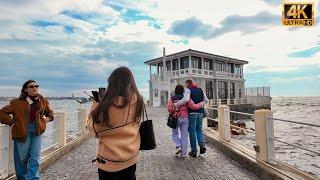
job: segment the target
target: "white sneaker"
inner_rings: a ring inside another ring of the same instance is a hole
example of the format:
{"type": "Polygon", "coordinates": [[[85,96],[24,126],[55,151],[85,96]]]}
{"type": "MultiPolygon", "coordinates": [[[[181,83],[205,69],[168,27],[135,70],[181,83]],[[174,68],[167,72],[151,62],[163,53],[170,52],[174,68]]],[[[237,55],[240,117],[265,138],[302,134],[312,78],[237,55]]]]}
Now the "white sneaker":
{"type": "Polygon", "coordinates": [[[183,154],[179,153],[178,155],[177,153],[177,157],[182,158],[187,158],[189,156],[187,154],[183,154]]]}
{"type": "Polygon", "coordinates": [[[181,153],[182,151],[180,147],[176,147],[176,151],[175,155],[177,155],[181,153]]]}

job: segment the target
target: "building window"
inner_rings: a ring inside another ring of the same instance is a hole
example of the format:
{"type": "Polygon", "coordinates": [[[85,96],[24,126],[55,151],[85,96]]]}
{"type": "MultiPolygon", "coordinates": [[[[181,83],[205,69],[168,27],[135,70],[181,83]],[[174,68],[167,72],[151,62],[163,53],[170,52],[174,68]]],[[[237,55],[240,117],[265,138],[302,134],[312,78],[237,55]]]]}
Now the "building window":
{"type": "Polygon", "coordinates": [[[189,57],[188,56],[180,58],[180,69],[185,69],[189,68],[189,57]]]}
{"type": "Polygon", "coordinates": [[[172,70],[175,71],[173,70],[178,70],[178,59],[173,59],[172,64],[172,70]]]}
{"type": "Polygon", "coordinates": [[[158,89],[154,89],[154,97],[158,97],[158,89]]]}
{"type": "Polygon", "coordinates": [[[206,94],[208,98],[209,99],[213,99],[213,82],[211,81],[206,81],[206,94]]]}
{"type": "Polygon", "coordinates": [[[239,89],[239,98],[242,98],[242,90],[240,86],[239,89]]]}
{"type": "Polygon", "coordinates": [[[235,72],[237,75],[241,75],[241,66],[239,65],[235,65],[235,72]]]}
{"type": "Polygon", "coordinates": [[[230,83],[230,99],[235,99],[235,83],[230,83]]]}
{"type": "Polygon", "coordinates": [[[213,64],[211,59],[208,59],[204,58],[204,69],[207,70],[213,70],[213,64]]]}
{"type": "Polygon", "coordinates": [[[166,70],[169,71],[171,70],[171,61],[166,61],[166,70]]]}
{"type": "Polygon", "coordinates": [[[226,67],[226,72],[233,73],[234,73],[234,68],[233,64],[229,63],[228,63],[226,67]]]}
{"type": "Polygon", "coordinates": [[[216,67],[216,71],[224,71],[224,63],[220,62],[217,62],[216,67]]]}
{"type": "Polygon", "coordinates": [[[192,66],[190,67],[197,69],[201,69],[202,68],[202,64],[201,59],[200,57],[192,56],[191,58],[191,62],[192,66]]]}
{"type": "Polygon", "coordinates": [[[219,81],[218,84],[218,95],[219,99],[227,99],[227,82],[219,81]]]}

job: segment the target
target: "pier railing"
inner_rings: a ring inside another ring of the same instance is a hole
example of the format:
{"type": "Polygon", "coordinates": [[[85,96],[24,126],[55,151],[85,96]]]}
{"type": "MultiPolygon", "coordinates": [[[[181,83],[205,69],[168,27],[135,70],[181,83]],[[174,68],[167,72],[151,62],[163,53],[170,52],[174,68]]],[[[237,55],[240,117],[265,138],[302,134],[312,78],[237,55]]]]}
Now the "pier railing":
{"type": "MultiPolygon", "coordinates": [[[[41,160],[49,156],[51,151],[65,146],[68,142],[67,123],[67,114],[64,112],[57,112],[54,114],[55,118],[54,121],[48,123],[52,123],[52,129],[47,131],[43,134],[43,138],[50,139],[52,142],[46,148],[41,150],[42,155],[41,160]]],[[[0,124],[0,179],[4,179],[11,175],[15,174],[14,170],[13,155],[13,142],[11,139],[11,127],[6,125],[0,124]]],[[[73,122],[68,125],[77,125],[77,133],[84,132],[86,123],[87,115],[87,110],[84,108],[79,108],[77,114],[78,112],[78,118],[73,122]]]]}
{"type": "MultiPolygon", "coordinates": [[[[284,163],[275,158],[275,141],[297,148],[307,151],[316,155],[320,157],[320,152],[315,151],[309,148],[299,145],[291,143],[286,142],[274,136],[274,121],[279,121],[304,125],[312,127],[320,127],[320,124],[314,124],[294,121],[276,118],[273,117],[273,113],[271,110],[265,109],[256,110],[253,114],[241,112],[233,111],[230,110],[229,106],[221,105],[217,108],[207,107],[208,110],[218,111],[218,118],[216,119],[209,116],[207,119],[218,123],[218,134],[219,138],[225,141],[230,142],[232,137],[231,134],[231,128],[239,129],[248,133],[253,134],[254,138],[254,143],[253,147],[249,147],[240,143],[244,146],[254,150],[256,160],[271,165],[269,166],[274,166],[280,163],[282,164],[284,163]],[[240,127],[230,124],[230,115],[232,113],[244,115],[248,116],[254,120],[254,129],[248,129],[240,127]]],[[[290,173],[288,174],[283,173],[288,177],[291,178],[290,173]]]]}

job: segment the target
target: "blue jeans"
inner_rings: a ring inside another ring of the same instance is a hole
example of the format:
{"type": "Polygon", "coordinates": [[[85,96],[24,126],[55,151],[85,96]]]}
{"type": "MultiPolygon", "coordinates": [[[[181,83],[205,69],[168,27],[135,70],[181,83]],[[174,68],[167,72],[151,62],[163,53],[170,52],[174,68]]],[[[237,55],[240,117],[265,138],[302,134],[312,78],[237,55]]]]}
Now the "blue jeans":
{"type": "Polygon", "coordinates": [[[188,131],[189,129],[189,134],[191,149],[192,152],[197,152],[197,140],[199,146],[204,145],[204,140],[203,125],[203,113],[190,113],[189,116],[189,126],[188,131]]]}
{"type": "Polygon", "coordinates": [[[29,123],[28,128],[27,137],[25,142],[14,141],[14,161],[17,180],[38,180],[39,178],[40,152],[41,154],[41,142],[42,136],[40,135],[36,136],[35,133],[36,133],[35,124],[29,123]]]}
{"type": "Polygon", "coordinates": [[[172,130],[172,139],[177,147],[181,147],[182,152],[181,154],[185,155],[187,154],[188,142],[188,118],[178,118],[178,121],[177,128],[172,130]],[[179,128],[180,130],[181,137],[179,137],[179,128]]]}

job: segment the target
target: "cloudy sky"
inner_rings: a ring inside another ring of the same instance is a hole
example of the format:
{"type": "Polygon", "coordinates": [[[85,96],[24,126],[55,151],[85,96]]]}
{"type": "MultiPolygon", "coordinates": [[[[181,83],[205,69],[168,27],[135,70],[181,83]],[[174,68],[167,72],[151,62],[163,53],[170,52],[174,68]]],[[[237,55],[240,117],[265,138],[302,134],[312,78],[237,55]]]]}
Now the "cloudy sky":
{"type": "MultiPolygon", "coordinates": [[[[159,1],[129,0],[106,1],[96,0],[0,0],[0,96],[17,96],[21,84],[28,79],[36,79],[41,86],[42,93],[48,96],[70,96],[73,91],[81,95],[81,89],[91,89],[106,85],[106,78],[114,68],[122,65],[130,67],[133,71],[140,90],[147,98],[148,86],[148,67],[142,62],[162,55],[162,46],[166,47],[167,54],[173,53],[191,48],[216,54],[246,60],[250,62],[245,68],[246,86],[271,86],[271,96],[320,96],[320,35],[319,18],[316,19],[317,25],[310,28],[290,28],[281,26],[281,0],[251,0],[247,2],[230,0],[218,1],[206,0],[187,0],[183,1],[163,0],[159,1]]],[[[320,12],[318,1],[316,1],[315,16],[320,12]]]]}

